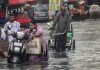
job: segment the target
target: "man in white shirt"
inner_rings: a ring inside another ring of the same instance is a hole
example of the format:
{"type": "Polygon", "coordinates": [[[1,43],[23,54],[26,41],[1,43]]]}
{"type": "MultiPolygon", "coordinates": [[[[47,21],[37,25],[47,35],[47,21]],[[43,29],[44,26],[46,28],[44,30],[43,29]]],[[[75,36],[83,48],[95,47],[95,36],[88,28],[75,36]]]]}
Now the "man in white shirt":
{"type": "Polygon", "coordinates": [[[4,28],[5,32],[6,30],[7,32],[8,41],[11,42],[13,40],[13,36],[12,35],[19,30],[20,30],[20,23],[16,21],[15,22],[15,17],[12,15],[9,16],[9,21],[5,24],[4,28]]]}

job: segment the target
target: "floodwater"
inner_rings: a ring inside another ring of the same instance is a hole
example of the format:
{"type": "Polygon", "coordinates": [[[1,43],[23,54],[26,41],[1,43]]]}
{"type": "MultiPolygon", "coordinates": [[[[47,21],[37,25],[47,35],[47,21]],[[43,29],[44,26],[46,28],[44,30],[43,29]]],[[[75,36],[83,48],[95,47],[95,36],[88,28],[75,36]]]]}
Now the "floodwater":
{"type": "MultiPolygon", "coordinates": [[[[3,70],[1,69],[10,70],[100,70],[100,21],[98,20],[95,21],[90,19],[90,20],[83,21],[77,22],[72,22],[74,31],[74,37],[76,41],[76,49],[73,51],[67,51],[58,53],[54,51],[50,50],[49,51],[49,60],[46,62],[39,62],[35,63],[29,62],[22,64],[16,65],[12,64],[11,66],[11,64],[7,64],[6,59],[7,58],[3,59],[0,59],[0,69],[3,70]]],[[[43,24],[42,22],[42,25],[40,24],[45,30],[47,38],[48,36],[48,30],[47,32],[48,27],[45,23],[43,24]]]]}

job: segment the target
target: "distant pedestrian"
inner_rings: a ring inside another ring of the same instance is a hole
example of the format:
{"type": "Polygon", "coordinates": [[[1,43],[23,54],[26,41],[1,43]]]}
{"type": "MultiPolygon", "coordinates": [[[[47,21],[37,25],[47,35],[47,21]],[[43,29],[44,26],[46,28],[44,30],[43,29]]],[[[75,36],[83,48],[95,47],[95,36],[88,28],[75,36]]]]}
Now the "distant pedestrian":
{"type": "Polygon", "coordinates": [[[90,6],[89,12],[90,14],[90,18],[96,19],[98,17],[99,13],[99,9],[100,9],[99,5],[96,5],[94,2],[94,4],[90,6]]]}
{"type": "Polygon", "coordinates": [[[81,20],[84,20],[85,16],[85,11],[84,4],[80,5],[80,12],[81,20]]]}

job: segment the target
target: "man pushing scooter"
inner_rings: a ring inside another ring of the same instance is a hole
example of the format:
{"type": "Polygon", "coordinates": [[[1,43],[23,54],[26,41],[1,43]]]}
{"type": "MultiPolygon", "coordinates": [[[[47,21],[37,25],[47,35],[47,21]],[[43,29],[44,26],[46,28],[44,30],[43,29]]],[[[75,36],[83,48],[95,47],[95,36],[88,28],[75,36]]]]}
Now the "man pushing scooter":
{"type": "MultiPolygon", "coordinates": [[[[66,38],[66,33],[69,28],[70,20],[69,14],[66,12],[66,9],[64,5],[63,4],[60,6],[60,10],[57,14],[53,22],[53,24],[51,28],[50,27],[51,32],[55,30],[56,32],[56,34],[61,33],[63,34],[61,35],[60,35],[56,38],[59,38],[60,42],[58,43],[60,43],[60,47],[62,47],[62,50],[65,50],[66,42],[67,41],[66,38]]],[[[57,41],[57,39],[54,40],[57,41]]]]}

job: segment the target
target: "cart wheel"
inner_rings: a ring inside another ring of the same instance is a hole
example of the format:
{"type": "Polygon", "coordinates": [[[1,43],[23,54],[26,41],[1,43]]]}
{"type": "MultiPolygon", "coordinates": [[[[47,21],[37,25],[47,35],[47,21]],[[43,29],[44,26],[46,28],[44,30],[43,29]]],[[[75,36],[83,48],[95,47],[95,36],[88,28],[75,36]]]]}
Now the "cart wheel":
{"type": "Polygon", "coordinates": [[[68,46],[68,50],[71,50],[71,46],[72,45],[68,46]]]}
{"type": "Polygon", "coordinates": [[[73,27],[71,23],[71,27],[72,37],[73,35],[73,27]]]}
{"type": "Polygon", "coordinates": [[[71,50],[72,46],[72,44],[69,45],[71,46],[67,46],[69,52],[71,50]]]}
{"type": "Polygon", "coordinates": [[[54,50],[55,49],[54,46],[49,45],[51,44],[50,39],[48,42],[48,46],[49,48],[47,49],[54,50]]]}
{"type": "Polygon", "coordinates": [[[55,46],[55,50],[58,52],[60,52],[60,48],[61,50],[59,42],[57,41],[55,46]]]}
{"type": "Polygon", "coordinates": [[[48,45],[49,49],[51,49],[50,42],[50,40],[48,40],[48,45]]]}
{"type": "Polygon", "coordinates": [[[73,27],[71,23],[71,30],[73,33],[73,27]]]}
{"type": "Polygon", "coordinates": [[[11,63],[10,58],[11,57],[7,57],[7,63],[11,63]]]}
{"type": "Polygon", "coordinates": [[[75,45],[75,40],[73,40],[72,50],[74,50],[76,48],[75,45]]]}
{"type": "Polygon", "coordinates": [[[70,46],[68,46],[68,50],[74,50],[75,48],[75,40],[72,40],[72,44],[71,42],[70,46]]]}

